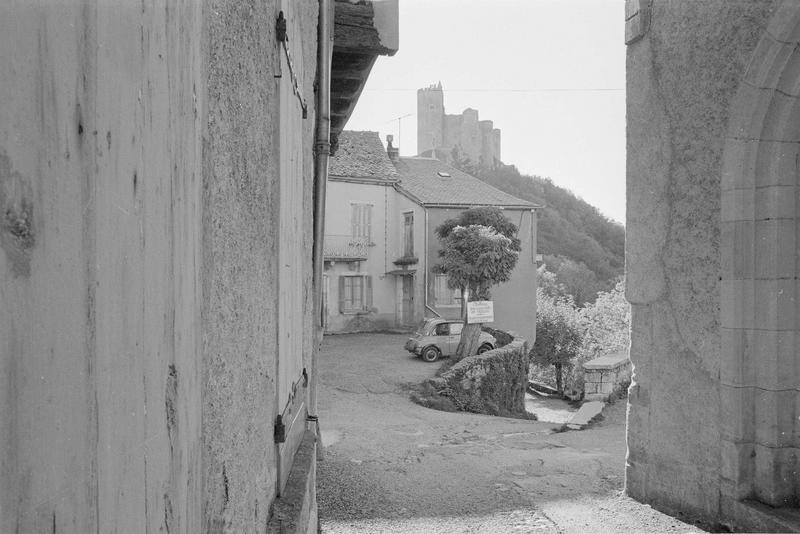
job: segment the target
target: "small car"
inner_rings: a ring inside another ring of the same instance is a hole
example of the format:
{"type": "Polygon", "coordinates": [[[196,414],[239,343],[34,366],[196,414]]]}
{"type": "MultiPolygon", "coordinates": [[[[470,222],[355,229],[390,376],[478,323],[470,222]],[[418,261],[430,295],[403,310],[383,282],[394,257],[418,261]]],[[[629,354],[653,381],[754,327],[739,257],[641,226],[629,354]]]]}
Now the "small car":
{"type": "MultiPolygon", "coordinates": [[[[406,341],[404,348],[410,352],[419,356],[426,362],[434,362],[441,357],[448,357],[456,353],[460,339],[463,326],[463,322],[459,320],[449,320],[440,318],[424,319],[419,325],[413,336],[406,341]]],[[[496,345],[496,339],[491,335],[482,331],[479,338],[479,354],[494,349],[496,345]]]]}

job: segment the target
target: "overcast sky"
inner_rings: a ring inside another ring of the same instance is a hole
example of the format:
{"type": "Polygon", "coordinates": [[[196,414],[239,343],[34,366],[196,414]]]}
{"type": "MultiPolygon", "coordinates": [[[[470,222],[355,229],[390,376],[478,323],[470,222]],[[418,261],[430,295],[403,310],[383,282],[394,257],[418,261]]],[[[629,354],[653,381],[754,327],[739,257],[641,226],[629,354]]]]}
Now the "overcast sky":
{"type": "Polygon", "coordinates": [[[624,0],[400,0],[400,49],[394,57],[379,57],[346,129],[379,131],[385,144],[385,134],[393,134],[402,155],[416,155],[416,90],[442,81],[445,109],[448,114],[460,114],[467,106],[478,110],[480,120],[491,120],[502,132],[502,161],[517,166],[523,173],[549,177],[595,206],[608,217],[624,223],[625,206],[625,84],[624,0]]]}

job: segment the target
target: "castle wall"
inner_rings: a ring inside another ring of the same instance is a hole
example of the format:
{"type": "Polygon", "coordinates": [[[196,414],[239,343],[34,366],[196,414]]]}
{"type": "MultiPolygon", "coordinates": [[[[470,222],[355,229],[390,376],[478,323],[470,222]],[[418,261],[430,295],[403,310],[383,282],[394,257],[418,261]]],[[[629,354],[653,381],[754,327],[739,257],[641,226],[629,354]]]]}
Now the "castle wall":
{"type": "Polygon", "coordinates": [[[418,90],[418,124],[418,140],[417,153],[420,154],[437,149],[445,154],[448,160],[454,147],[458,147],[462,157],[467,157],[474,163],[493,164],[495,160],[500,161],[500,129],[493,129],[493,121],[479,121],[478,111],[468,107],[461,115],[445,114],[443,103],[443,92],[440,84],[427,88],[418,90]]]}

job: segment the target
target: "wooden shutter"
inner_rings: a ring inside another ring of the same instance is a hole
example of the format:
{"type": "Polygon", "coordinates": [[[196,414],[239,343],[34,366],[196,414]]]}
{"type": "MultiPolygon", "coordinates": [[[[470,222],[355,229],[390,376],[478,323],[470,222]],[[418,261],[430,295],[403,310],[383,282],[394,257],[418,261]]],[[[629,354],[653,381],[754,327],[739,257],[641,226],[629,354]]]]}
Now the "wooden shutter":
{"type": "Polygon", "coordinates": [[[340,275],[339,280],[339,285],[338,283],[339,289],[338,297],[339,305],[339,312],[342,313],[346,310],[344,308],[345,286],[345,277],[340,275]]]}
{"type": "Polygon", "coordinates": [[[353,238],[358,237],[359,206],[359,205],[355,204],[351,204],[351,234],[353,238]]]}
{"type": "Polygon", "coordinates": [[[366,304],[365,309],[368,311],[372,309],[373,303],[372,277],[371,275],[370,275],[363,277],[365,278],[364,282],[366,287],[365,292],[366,290],[366,296],[365,300],[366,304]]]}
{"type": "Polygon", "coordinates": [[[371,226],[372,212],[372,205],[363,205],[364,213],[364,223],[365,227],[364,230],[364,234],[367,240],[367,244],[371,244],[372,242],[371,226]]]}

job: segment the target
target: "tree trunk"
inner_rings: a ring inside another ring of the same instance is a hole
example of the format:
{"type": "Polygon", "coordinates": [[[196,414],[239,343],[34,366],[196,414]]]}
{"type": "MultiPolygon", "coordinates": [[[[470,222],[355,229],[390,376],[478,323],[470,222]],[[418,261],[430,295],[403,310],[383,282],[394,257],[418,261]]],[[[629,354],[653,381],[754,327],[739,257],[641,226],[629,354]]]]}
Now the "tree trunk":
{"type": "Polygon", "coordinates": [[[562,364],[554,364],[556,372],[556,378],[557,390],[559,394],[563,394],[562,377],[562,364]]]}
{"type": "Polygon", "coordinates": [[[475,355],[479,347],[479,341],[481,330],[481,324],[464,324],[456,354],[453,357],[456,362],[468,356],[475,355]]]}

